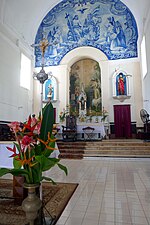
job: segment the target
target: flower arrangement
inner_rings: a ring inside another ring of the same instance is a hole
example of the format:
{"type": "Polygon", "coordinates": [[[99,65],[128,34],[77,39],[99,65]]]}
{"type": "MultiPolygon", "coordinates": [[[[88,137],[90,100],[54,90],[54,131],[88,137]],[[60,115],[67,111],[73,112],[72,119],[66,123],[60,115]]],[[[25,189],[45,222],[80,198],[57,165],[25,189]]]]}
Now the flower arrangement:
{"type": "Polygon", "coordinates": [[[108,116],[108,112],[103,106],[102,115],[101,122],[104,122],[105,120],[108,116]]]}
{"type": "Polygon", "coordinates": [[[9,173],[15,176],[24,176],[26,183],[31,184],[35,184],[39,183],[44,179],[55,183],[51,178],[43,176],[43,172],[48,170],[57,165],[61,169],[67,174],[67,168],[59,163],[60,159],[50,158],[51,153],[55,150],[55,142],[56,140],[52,134],[54,118],[54,113],[52,104],[48,103],[42,110],[42,119],[32,118],[30,115],[28,119],[25,123],[15,122],[10,123],[10,127],[13,131],[15,135],[16,140],[14,144],[13,148],[7,147],[7,149],[13,154],[9,156],[13,158],[13,164],[14,168],[0,168],[0,177],[4,175],[9,173]]]}
{"type": "Polygon", "coordinates": [[[65,119],[67,114],[68,114],[68,110],[62,109],[64,110],[60,112],[59,117],[59,118],[62,123],[65,119]]]}

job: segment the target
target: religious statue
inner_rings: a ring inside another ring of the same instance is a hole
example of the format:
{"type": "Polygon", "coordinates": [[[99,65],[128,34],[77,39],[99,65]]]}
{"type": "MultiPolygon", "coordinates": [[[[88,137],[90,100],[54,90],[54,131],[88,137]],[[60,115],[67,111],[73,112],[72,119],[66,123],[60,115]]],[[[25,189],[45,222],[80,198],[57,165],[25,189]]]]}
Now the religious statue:
{"type": "Polygon", "coordinates": [[[123,73],[119,73],[117,85],[118,93],[118,95],[125,95],[126,94],[125,91],[125,81],[126,83],[125,76],[124,77],[123,73]]]}
{"type": "Polygon", "coordinates": [[[83,83],[82,85],[81,92],[79,96],[79,116],[80,120],[84,120],[86,117],[87,111],[86,107],[87,99],[86,94],[83,87],[83,83]]]}
{"type": "Polygon", "coordinates": [[[52,85],[53,84],[49,84],[48,89],[49,87],[49,92],[48,92],[47,96],[51,101],[53,99],[54,89],[52,85]]]}
{"type": "Polygon", "coordinates": [[[100,107],[101,101],[100,86],[100,82],[97,80],[99,79],[93,78],[91,80],[91,85],[93,92],[92,107],[95,107],[95,109],[98,109],[99,105],[100,107]]]}

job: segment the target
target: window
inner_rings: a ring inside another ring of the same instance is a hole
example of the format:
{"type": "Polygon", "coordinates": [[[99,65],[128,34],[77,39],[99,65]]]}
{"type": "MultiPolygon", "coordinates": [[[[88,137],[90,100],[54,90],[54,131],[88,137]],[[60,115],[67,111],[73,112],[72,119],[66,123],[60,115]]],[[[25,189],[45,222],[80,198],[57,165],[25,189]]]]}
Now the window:
{"type": "Polygon", "coordinates": [[[22,53],[21,56],[21,64],[20,79],[20,85],[25,88],[30,89],[30,85],[31,71],[31,60],[26,56],[22,53]]]}
{"type": "Polygon", "coordinates": [[[141,43],[141,56],[142,68],[143,78],[146,76],[147,72],[147,63],[146,52],[146,48],[145,37],[144,35],[141,43]]]}

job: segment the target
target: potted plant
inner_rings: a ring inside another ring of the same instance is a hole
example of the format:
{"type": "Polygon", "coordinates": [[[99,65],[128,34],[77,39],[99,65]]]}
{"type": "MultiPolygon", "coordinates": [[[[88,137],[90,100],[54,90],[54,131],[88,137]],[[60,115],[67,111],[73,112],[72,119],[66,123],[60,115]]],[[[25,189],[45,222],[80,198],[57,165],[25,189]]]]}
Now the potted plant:
{"type": "Polygon", "coordinates": [[[39,186],[42,180],[46,180],[55,183],[50,177],[43,176],[43,172],[50,170],[53,167],[57,165],[60,169],[64,171],[67,176],[67,168],[59,163],[60,159],[50,158],[51,153],[55,150],[55,143],[56,139],[54,137],[52,133],[54,118],[54,112],[52,104],[48,103],[42,110],[42,115],[36,120],[30,116],[26,122],[22,123],[17,121],[13,122],[9,125],[13,131],[15,135],[16,141],[15,140],[13,148],[7,147],[7,148],[12,154],[9,156],[13,158],[13,164],[14,168],[0,168],[0,178],[4,175],[9,173],[15,176],[20,176],[20,175],[24,177],[24,181],[26,188],[29,187],[28,196],[22,203],[23,210],[26,211],[26,217],[33,225],[38,211],[41,206],[41,202],[35,195],[32,195],[36,187],[39,186]],[[34,199],[35,203],[31,204],[31,199],[34,199]],[[33,206],[37,206],[34,210],[33,206]]]}
{"type": "Polygon", "coordinates": [[[55,142],[56,140],[52,134],[53,124],[54,122],[53,107],[51,103],[48,103],[43,109],[42,115],[43,113],[42,119],[37,120],[37,122],[32,126],[32,119],[30,115],[28,119],[29,120],[24,123],[17,122],[13,122],[9,125],[15,134],[16,140],[14,144],[13,148],[7,147],[7,149],[13,154],[9,157],[13,157],[13,164],[14,168],[0,168],[0,177],[4,175],[9,173],[15,176],[21,175],[25,177],[25,182],[31,184],[40,183],[44,179],[55,183],[51,178],[43,176],[43,172],[48,170],[52,168],[53,166],[57,165],[61,169],[67,174],[67,168],[59,163],[60,159],[52,158],[49,157],[52,152],[55,151],[55,142]]]}

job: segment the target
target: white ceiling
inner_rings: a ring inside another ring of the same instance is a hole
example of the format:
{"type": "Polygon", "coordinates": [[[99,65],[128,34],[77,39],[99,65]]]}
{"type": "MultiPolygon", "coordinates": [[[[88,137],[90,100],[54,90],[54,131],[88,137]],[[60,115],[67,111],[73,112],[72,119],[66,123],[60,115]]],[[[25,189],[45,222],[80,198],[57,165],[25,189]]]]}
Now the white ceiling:
{"type": "MultiPolygon", "coordinates": [[[[42,20],[52,7],[53,8],[57,3],[62,2],[59,0],[7,0],[0,0],[0,18],[1,24],[6,25],[8,29],[12,30],[15,33],[25,41],[29,45],[30,45],[35,42],[34,41],[37,30],[42,20]]],[[[139,34],[139,38],[140,40],[140,35],[143,31],[143,21],[145,21],[150,13],[150,0],[122,0],[123,3],[129,7],[135,18],[137,23],[139,34]]]]}

